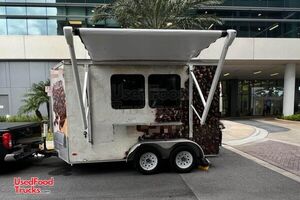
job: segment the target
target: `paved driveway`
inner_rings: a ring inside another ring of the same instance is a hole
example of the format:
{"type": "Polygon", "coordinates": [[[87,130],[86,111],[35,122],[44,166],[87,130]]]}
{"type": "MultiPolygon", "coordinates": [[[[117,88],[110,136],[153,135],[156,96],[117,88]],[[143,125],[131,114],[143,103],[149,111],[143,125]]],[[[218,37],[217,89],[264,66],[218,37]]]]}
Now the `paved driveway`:
{"type": "Polygon", "coordinates": [[[269,133],[284,132],[289,131],[290,129],[280,126],[267,123],[261,122],[262,121],[252,120],[233,120],[236,122],[252,126],[267,130],[269,133]]]}
{"type": "Polygon", "coordinates": [[[228,150],[222,149],[219,157],[211,158],[212,166],[208,171],[195,170],[194,172],[187,174],[179,174],[166,171],[156,175],[148,176],[141,175],[122,163],[95,164],[81,165],[71,167],[63,162],[56,158],[52,158],[41,161],[34,160],[30,162],[12,163],[0,174],[0,199],[89,199],[190,199],[213,200],[233,200],[246,199],[257,200],[255,199],[286,200],[291,199],[298,200],[300,195],[300,183],[294,181],[288,178],[259,165],[228,150]],[[45,189],[50,190],[50,194],[34,195],[16,195],[13,186],[13,177],[29,178],[35,176],[42,178],[55,177],[55,185],[45,189]]]}

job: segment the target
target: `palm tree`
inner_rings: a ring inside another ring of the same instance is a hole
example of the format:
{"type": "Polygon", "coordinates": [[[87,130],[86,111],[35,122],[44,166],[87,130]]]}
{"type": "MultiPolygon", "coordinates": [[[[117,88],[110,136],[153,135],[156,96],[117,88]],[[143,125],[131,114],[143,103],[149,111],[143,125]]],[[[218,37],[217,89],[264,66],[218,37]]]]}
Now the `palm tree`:
{"type": "Polygon", "coordinates": [[[45,103],[46,103],[47,108],[48,120],[49,118],[49,98],[46,92],[45,91],[45,86],[49,86],[50,84],[50,80],[46,80],[48,81],[42,81],[38,83],[34,83],[31,88],[29,92],[24,95],[25,99],[23,100],[24,104],[24,105],[20,107],[19,112],[21,114],[33,112],[35,112],[36,116],[41,120],[43,120],[43,118],[41,113],[39,110],[40,106],[45,103]]]}
{"type": "Polygon", "coordinates": [[[209,29],[215,24],[222,24],[221,20],[214,15],[203,13],[205,14],[197,14],[198,7],[216,5],[222,4],[223,0],[117,0],[110,4],[103,4],[96,7],[92,20],[95,23],[109,19],[114,19],[124,28],[167,29],[209,29]]]}

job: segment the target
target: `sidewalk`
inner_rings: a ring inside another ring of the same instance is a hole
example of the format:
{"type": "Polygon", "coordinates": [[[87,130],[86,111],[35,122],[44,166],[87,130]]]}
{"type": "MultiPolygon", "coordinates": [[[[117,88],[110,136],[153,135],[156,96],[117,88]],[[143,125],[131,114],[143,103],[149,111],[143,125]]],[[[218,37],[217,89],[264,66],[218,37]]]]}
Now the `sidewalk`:
{"type": "Polygon", "coordinates": [[[257,119],[255,120],[249,120],[249,122],[243,123],[237,123],[237,121],[227,123],[226,121],[224,124],[226,128],[223,133],[223,137],[227,139],[222,142],[228,145],[249,155],[253,156],[270,164],[285,170],[299,177],[300,177],[300,122],[292,122],[283,120],[269,119],[257,119]],[[257,129],[259,127],[266,127],[269,131],[265,137],[239,145],[234,145],[237,141],[248,140],[245,137],[244,139],[245,133],[239,134],[240,130],[248,130],[248,138],[253,137],[253,133],[247,124],[252,124],[258,126],[250,126],[254,129],[257,129]],[[282,130],[280,131],[271,131],[273,130],[282,130]],[[235,125],[235,128],[231,127],[235,125]]]}
{"type": "Polygon", "coordinates": [[[233,121],[225,120],[221,120],[225,127],[222,132],[223,132],[223,143],[226,143],[233,140],[237,140],[244,139],[252,135],[256,130],[254,127],[245,125],[240,123],[237,123],[233,121]]]}
{"type": "Polygon", "coordinates": [[[283,120],[275,119],[268,119],[264,120],[256,120],[265,123],[267,123],[271,125],[275,125],[290,129],[289,131],[278,132],[270,134],[269,134],[267,138],[273,140],[284,142],[300,146],[300,122],[283,120]]]}
{"type": "Polygon", "coordinates": [[[224,128],[222,132],[223,132],[223,139],[222,143],[228,145],[234,146],[246,144],[252,142],[263,139],[267,137],[268,133],[266,130],[253,126],[236,122],[237,121],[222,120],[223,125],[224,123],[225,129],[224,128]]]}

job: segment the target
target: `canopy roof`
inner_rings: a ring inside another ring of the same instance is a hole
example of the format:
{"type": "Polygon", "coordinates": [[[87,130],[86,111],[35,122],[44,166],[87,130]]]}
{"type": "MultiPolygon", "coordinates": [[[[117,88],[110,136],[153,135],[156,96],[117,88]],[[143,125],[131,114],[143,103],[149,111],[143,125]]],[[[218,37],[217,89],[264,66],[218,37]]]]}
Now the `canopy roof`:
{"type": "Polygon", "coordinates": [[[203,49],[207,48],[210,44],[215,42],[219,38],[227,35],[226,31],[191,30],[178,30],[144,29],[116,29],[94,28],[79,28],[77,31],[91,58],[94,63],[100,62],[125,61],[164,61],[183,62],[187,62],[193,58],[198,56],[203,49]]]}

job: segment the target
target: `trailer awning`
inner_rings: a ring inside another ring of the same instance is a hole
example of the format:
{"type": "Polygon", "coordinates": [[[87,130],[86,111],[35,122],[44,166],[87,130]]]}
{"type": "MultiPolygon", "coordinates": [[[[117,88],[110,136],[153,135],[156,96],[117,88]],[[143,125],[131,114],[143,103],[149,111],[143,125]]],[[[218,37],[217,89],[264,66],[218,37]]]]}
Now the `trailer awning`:
{"type": "Polygon", "coordinates": [[[203,49],[207,48],[210,44],[215,42],[219,38],[227,35],[227,31],[187,30],[169,30],[147,29],[116,29],[94,28],[79,28],[77,31],[91,58],[92,62],[96,63],[98,62],[131,61],[160,61],[187,62],[193,58],[198,56],[203,49]]]}

